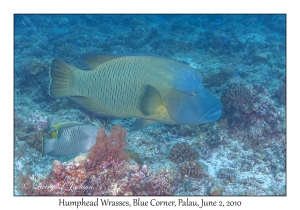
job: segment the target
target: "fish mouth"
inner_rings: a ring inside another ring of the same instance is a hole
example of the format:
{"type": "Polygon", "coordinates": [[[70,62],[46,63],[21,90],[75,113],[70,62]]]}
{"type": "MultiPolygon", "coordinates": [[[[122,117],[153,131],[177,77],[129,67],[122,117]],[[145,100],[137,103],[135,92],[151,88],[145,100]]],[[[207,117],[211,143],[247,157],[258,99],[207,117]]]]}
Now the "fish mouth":
{"type": "Polygon", "coordinates": [[[207,113],[205,114],[204,119],[208,121],[209,122],[211,122],[217,120],[221,117],[222,113],[221,108],[222,108],[222,104],[220,102],[217,106],[212,109],[207,113]]]}

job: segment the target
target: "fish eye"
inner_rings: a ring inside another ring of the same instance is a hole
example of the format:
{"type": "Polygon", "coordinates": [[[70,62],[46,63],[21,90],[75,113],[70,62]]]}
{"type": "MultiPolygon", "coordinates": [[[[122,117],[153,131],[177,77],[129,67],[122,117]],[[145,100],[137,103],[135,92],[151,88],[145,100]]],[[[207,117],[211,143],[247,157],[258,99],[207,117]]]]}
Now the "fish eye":
{"type": "Polygon", "coordinates": [[[193,95],[197,95],[198,94],[198,90],[194,90],[193,93],[193,95]]]}

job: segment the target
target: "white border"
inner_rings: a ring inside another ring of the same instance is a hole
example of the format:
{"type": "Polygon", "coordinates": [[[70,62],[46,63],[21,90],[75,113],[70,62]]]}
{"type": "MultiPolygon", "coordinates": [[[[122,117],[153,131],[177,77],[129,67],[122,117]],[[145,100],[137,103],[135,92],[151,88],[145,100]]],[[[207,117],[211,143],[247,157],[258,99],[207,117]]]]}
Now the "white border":
{"type": "MultiPolygon", "coordinates": [[[[286,208],[297,209],[299,197],[299,173],[299,140],[299,133],[298,135],[300,115],[299,74],[300,70],[299,65],[299,42],[300,38],[299,33],[299,10],[296,9],[298,4],[285,1],[257,1],[259,0],[245,1],[238,0],[232,1],[221,1],[217,0],[207,1],[165,1],[159,0],[143,1],[139,0],[132,1],[128,0],[120,1],[111,0],[107,1],[80,1],[80,4],[75,1],[70,1],[54,0],[48,1],[16,0],[12,1],[2,0],[0,4],[1,12],[1,36],[0,41],[1,45],[1,64],[0,87],[2,100],[1,101],[1,160],[1,184],[0,188],[1,198],[1,205],[3,209],[22,208],[39,209],[54,209],[58,208],[58,197],[13,197],[13,88],[13,14],[16,13],[121,13],[254,13],[287,13],[287,74],[288,84],[287,103],[288,107],[287,112],[288,116],[287,129],[288,133],[287,138],[287,157],[288,161],[287,170],[287,197],[195,197],[191,199],[199,199],[223,201],[232,200],[241,200],[243,204],[239,209],[252,209],[256,208],[261,209],[282,209],[286,208]]],[[[131,203],[133,198],[121,197],[109,197],[110,200],[129,200],[131,203]]],[[[159,199],[166,200],[176,200],[181,197],[159,197],[159,199]]],[[[80,200],[82,197],[74,197],[74,200],[80,200]]],[[[94,198],[84,197],[88,200],[93,200],[94,198]]],[[[143,199],[150,199],[154,197],[143,197],[143,199]]],[[[97,207],[97,209],[106,209],[103,207],[97,207]]],[[[194,210],[197,207],[189,207],[194,210]]],[[[70,196],[66,199],[73,199],[70,196]]],[[[135,207],[135,209],[140,209],[140,207],[135,207]]]]}

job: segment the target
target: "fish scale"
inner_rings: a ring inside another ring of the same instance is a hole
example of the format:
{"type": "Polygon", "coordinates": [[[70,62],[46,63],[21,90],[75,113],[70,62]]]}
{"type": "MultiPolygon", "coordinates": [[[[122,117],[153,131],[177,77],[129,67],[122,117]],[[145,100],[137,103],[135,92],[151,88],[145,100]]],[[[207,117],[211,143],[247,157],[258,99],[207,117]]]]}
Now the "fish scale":
{"type": "Polygon", "coordinates": [[[198,71],[182,63],[173,60],[155,56],[129,55],[87,55],[82,58],[92,70],[84,71],[71,66],[62,61],[54,59],[50,71],[50,77],[49,94],[53,97],[58,98],[67,97],[83,108],[93,113],[103,117],[132,118],[139,118],[130,130],[136,130],[147,126],[155,122],[159,122],[169,124],[199,124],[218,120],[222,113],[221,110],[222,105],[219,100],[205,89],[202,83],[202,77],[198,71]]]}
{"type": "Polygon", "coordinates": [[[43,143],[43,155],[62,156],[68,155],[77,154],[80,152],[84,153],[88,151],[91,146],[94,145],[96,136],[98,130],[96,126],[86,125],[75,125],[77,126],[72,126],[59,129],[57,138],[53,139],[45,139],[43,143]]]}
{"type": "MultiPolygon", "coordinates": [[[[113,63],[109,65],[105,65],[101,68],[108,68],[100,71],[90,71],[88,75],[84,72],[85,76],[83,78],[88,81],[94,81],[90,84],[99,84],[99,91],[92,97],[97,98],[101,98],[102,100],[97,102],[104,107],[106,107],[107,111],[115,113],[116,115],[120,115],[124,112],[131,116],[136,110],[138,105],[136,102],[138,99],[139,92],[142,92],[132,86],[129,81],[138,85],[142,86],[143,80],[148,78],[140,79],[140,74],[145,74],[145,68],[136,65],[132,67],[132,71],[128,71],[131,67],[131,62],[124,62],[128,64],[127,69],[122,69],[120,65],[114,66],[113,63]],[[131,93],[129,98],[126,94],[126,93],[131,93]],[[137,71],[138,67],[142,71],[137,71]],[[115,70],[111,68],[115,66],[115,70]]],[[[76,89],[80,95],[89,95],[89,94],[93,88],[93,85],[87,85],[85,89],[76,89]]]]}

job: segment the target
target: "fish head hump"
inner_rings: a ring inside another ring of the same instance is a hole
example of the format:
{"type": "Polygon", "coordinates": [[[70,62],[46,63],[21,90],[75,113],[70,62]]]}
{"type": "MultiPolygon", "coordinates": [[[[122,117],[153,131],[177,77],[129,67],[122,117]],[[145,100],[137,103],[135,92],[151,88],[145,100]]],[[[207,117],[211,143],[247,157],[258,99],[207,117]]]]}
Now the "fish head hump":
{"type": "Polygon", "coordinates": [[[221,110],[222,106],[221,102],[204,87],[202,83],[202,77],[198,71],[184,64],[180,64],[173,68],[179,69],[174,77],[173,87],[164,98],[167,108],[169,114],[172,120],[177,124],[200,124],[214,121],[219,119],[222,113],[221,110]]]}

